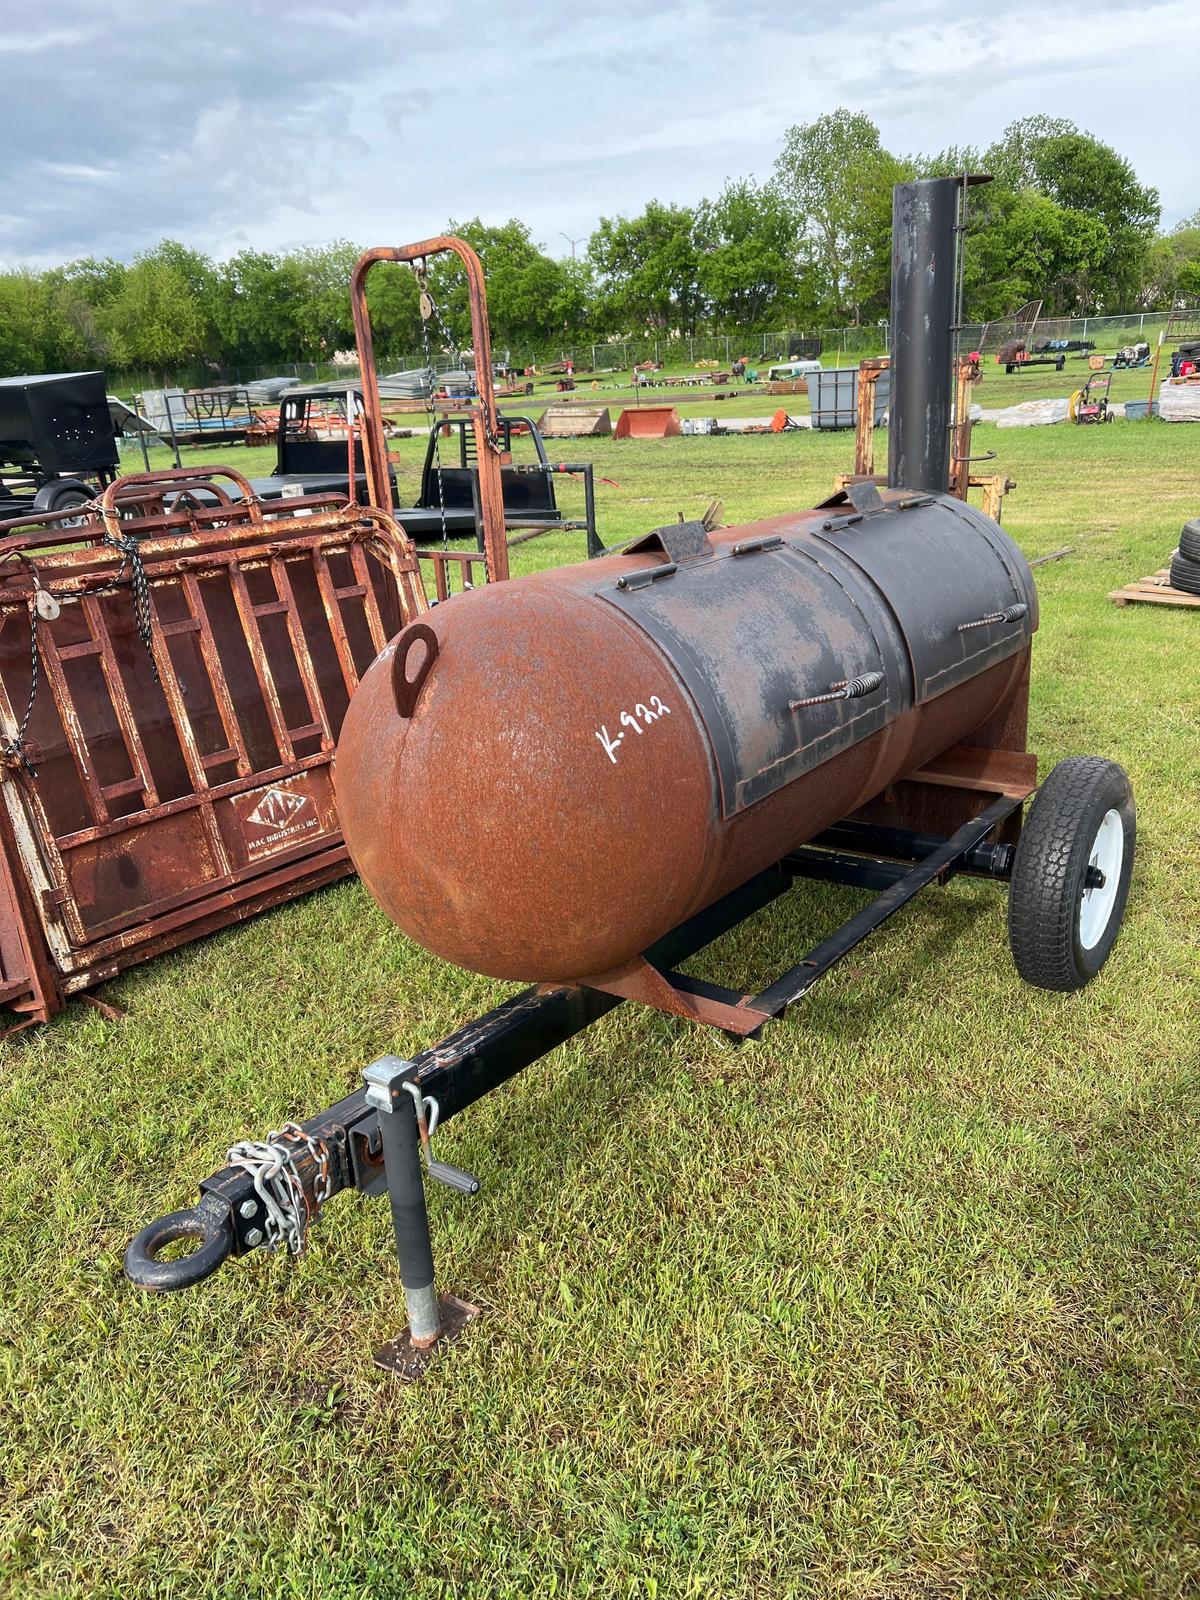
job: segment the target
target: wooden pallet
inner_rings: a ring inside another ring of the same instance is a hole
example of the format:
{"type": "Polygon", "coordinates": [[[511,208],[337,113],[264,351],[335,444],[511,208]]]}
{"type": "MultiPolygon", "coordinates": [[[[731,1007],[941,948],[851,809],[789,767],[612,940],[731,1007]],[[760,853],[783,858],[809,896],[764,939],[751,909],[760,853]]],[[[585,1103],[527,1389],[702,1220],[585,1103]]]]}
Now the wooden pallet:
{"type": "Polygon", "coordinates": [[[1109,593],[1109,599],[1121,607],[1131,603],[1147,603],[1188,607],[1200,607],[1200,596],[1190,594],[1171,587],[1169,583],[1169,570],[1164,568],[1154,575],[1130,583],[1119,589],[1109,593]]]}

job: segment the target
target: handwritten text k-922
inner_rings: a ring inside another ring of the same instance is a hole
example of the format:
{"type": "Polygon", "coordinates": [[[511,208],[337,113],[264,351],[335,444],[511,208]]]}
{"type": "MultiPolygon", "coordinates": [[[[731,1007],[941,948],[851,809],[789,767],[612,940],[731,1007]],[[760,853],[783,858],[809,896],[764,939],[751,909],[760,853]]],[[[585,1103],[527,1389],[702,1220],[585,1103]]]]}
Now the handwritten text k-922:
{"type": "Polygon", "coordinates": [[[602,725],[595,735],[612,764],[616,764],[620,747],[626,736],[626,731],[633,730],[640,738],[651,725],[662,717],[671,714],[670,708],[655,694],[649,698],[649,704],[637,703],[632,714],[627,710],[621,710],[618,727],[622,729],[613,738],[609,734],[607,725],[602,725]]]}

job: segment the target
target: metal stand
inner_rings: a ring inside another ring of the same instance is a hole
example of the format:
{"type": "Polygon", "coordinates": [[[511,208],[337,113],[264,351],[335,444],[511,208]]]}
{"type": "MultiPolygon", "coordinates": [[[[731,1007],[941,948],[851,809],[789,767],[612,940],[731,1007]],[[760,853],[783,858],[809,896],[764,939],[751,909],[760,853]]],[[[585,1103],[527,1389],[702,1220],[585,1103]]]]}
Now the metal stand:
{"type": "MultiPolygon", "coordinates": [[[[395,1057],[383,1057],[364,1068],[364,1100],[377,1111],[385,1175],[394,1231],[398,1264],[408,1318],[408,1327],[374,1353],[375,1364],[411,1381],[423,1375],[438,1348],[456,1340],[480,1311],[453,1296],[438,1298],[420,1155],[421,1145],[429,1140],[421,1091],[409,1092],[418,1071],[414,1063],[395,1057]]],[[[455,1181],[451,1186],[472,1194],[479,1184],[471,1178],[471,1187],[455,1181]]]]}

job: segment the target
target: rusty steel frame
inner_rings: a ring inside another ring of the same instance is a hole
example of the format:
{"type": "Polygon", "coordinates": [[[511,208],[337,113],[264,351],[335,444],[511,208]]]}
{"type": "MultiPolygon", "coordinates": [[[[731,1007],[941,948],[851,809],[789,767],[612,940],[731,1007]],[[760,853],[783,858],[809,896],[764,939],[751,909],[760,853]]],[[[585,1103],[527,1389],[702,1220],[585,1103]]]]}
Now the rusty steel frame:
{"type": "Polygon", "coordinates": [[[477,404],[469,408],[477,444],[479,496],[488,581],[503,581],[509,574],[501,468],[506,457],[495,445],[499,432],[499,417],[494,394],[490,335],[483,268],[478,255],[466,241],[454,236],[438,236],[415,244],[369,249],[357,260],[351,279],[351,298],[364,404],[363,447],[370,502],[391,514],[396,508],[392,493],[385,429],[365,282],[372,268],[382,263],[424,264],[430,256],[449,253],[458,257],[466,270],[474,357],[477,404]]]}
{"type": "MultiPolygon", "coordinates": [[[[31,614],[40,590],[81,621],[85,637],[62,640],[44,617],[36,629],[41,692],[52,707],[87,823],[57,827],[35,771],[45,752],[28,742],[0,770],[0,1002],[28,1022],[47,1019],[74,993],[131,964],[352,871],[327,785],[337,733],[326,698],[336,681],[348,701],[367,662],[356,660],[345,608],[354,606],[360,644],[378,654],[395,626],[426,608],[414,548],[389,514],[326,494],[278,502],[267,516],[245,479],[229,468],[134,474],[109,485],[82,526],[64,526],[72,513],[0,523],[0,619],[31,614]],[[132,530],[147,583],[150,657],[167,708],[151,710],[123,667],[100,597],[131,592],[127,541],[132,530]],[[220,823],[232,829],[239,797],[297,783],[314,808],[302,837],[288,843],[284,833],[256,855],[243,836],[240,860],[220,823]],[[85,918],[71,864],[98,875],[106,856],[124,856],[129,836],[142,828],[145,853],[133,849],[127,872],[158,872],[160,889],[105,915],[98,887],[85,918]],[[255,757],[225,672],[230,648],[247,657],[277,760],[267,765],[255,757]],[[77,660],[93,674],[92,694],[112,732],[105,736],[130,776],[105,781],[68,674],[77,660]],[[212,703],[193,697],[195,716],[210,719],[201,740],[169,641],[187,634],[212,703]],[[163,799],[147,740],[186,777],[188,789],[163,799]],[[202,581],[220,575],[233,606],[219,639],[202,581]],[[195,813],[202,861],[182,851],[183,832],[164,846],[159,827],[187,829],[186,813],[195,813]],[[294,587],[296,561],[303,561],[320,605],[302,606],[294,587]],[[274,662],[262,629],[268,616],[282,620],[274,662]],[[312,654],[308,630],[318,628],[326,655],[323,679],[312,654]],[[273,599],[252,595],[247,576],[266,572],[273,599]],[[290,719],[278,674],[291,658],[290,719]],[[175,617],[159,615],[164,586],[173,590],[175,617]],[[329,563],[336,556],[349,567],[336,578],[329,563]],[[204,749],[215,732],[220,749],[204,749]]],[[[0,679],[0,719],[7,741],[17,740],[24,708],[0,679]]]]}
{"type": "MultiPolygon", "coordinates": [[[[983,492],[983,511],[994,520],[1000,523],[1004,496],[1017,486],[1015,481],[1002,474],[974,473],[970,471],[972,424],[969,412],[969,392],[975,369],[968,356],[958,361],[956,376],[956,394],[949,493],[967,501],[969,488],[980,488],[983,492]]],[[[875,398],[879,375],[891,367],[890,357],[865,358],[859,365],[854,471],[850,474],[838,474],[833,485],[838,491],[857,481],[867,479],[882,482],[883,478],[876,478],[874,468],[875,398]]]]}

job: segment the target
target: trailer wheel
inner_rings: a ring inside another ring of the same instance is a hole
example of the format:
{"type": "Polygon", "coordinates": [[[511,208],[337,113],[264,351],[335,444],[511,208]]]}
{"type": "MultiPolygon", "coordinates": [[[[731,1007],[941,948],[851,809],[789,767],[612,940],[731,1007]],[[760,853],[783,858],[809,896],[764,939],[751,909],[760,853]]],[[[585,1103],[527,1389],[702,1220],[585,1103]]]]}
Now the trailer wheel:
{"type": "MultiPolygon", "coordinates": [[[[38,490],[33,503],[36,510],[55,513],[89,505],[94,493],[78,480],[66,480],[54,480],[44,485],[38,490]]],[[[81,525],[87,518],[81,517],[65,519],[61,526],[67,529],[81,525]]]]}
{"type": "Polygon", "coordinates": [[[1054,767],[1030,807],[1019,842],[1011,880],[1008,916],[1010,946],[1019,975],[1032,985],[1056,992],[1070,992],[1084,987],[1103,966],[1117,937],[1128,897],[1136,838],[1135,805],[1128,777],[1119,764],[1097,757],[1072,757],[1054,767]]]}

